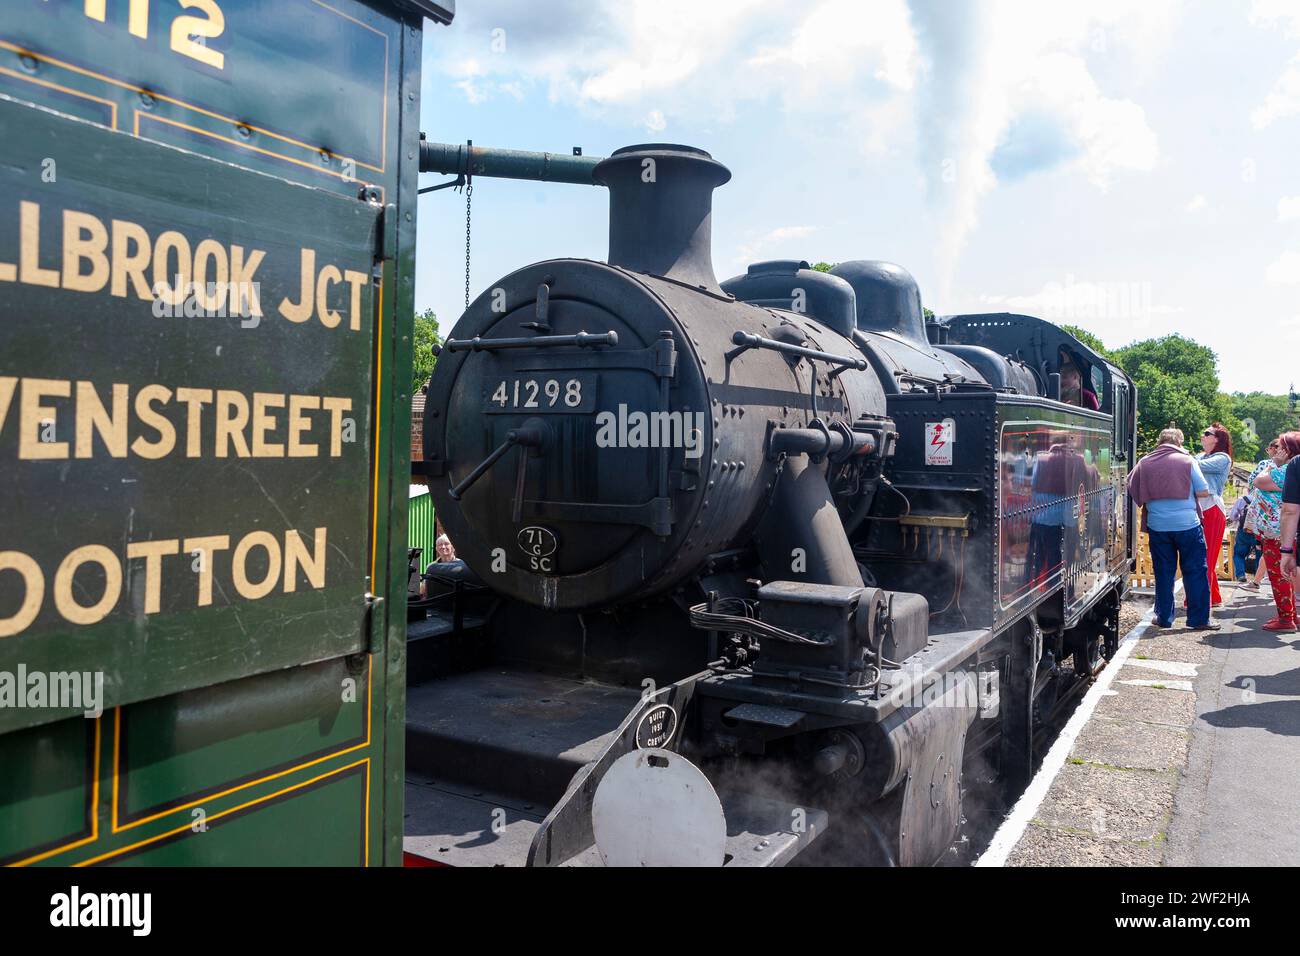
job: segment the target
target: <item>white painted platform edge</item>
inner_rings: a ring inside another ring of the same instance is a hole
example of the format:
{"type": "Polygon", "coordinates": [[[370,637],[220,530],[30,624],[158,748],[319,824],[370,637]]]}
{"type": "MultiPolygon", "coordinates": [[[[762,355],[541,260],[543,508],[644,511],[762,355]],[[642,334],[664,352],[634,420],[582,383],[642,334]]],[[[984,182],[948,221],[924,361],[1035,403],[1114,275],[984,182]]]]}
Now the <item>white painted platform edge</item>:
{"type": "MultiPolygon", "coordinates": [[[[1044,758],[1039,770],[995,834],[989,845],[974,865],[978,867],[998,867],[1004,865],[1044,800],[1051,785],[1066,762],[1077,738],[1132,653],[1137,641],[1150,626],[1154,615],[1154,605],[1121,641],[1116,654],[1082,700],[1044,758]]],[[[1175,598],[1182,588],[1180,579],[1175,582],[1175,598]]]]}

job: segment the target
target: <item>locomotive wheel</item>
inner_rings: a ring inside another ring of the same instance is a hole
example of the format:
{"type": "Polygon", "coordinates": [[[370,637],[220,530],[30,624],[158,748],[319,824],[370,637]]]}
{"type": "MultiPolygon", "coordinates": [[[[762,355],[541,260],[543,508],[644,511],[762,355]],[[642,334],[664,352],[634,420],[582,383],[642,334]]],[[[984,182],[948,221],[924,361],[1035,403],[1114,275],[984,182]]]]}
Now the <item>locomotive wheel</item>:
{"type": "Polygon", "coordinates": [[[1120,602],[1118,592],[1113,592],[1107,603],[1105,622],[1105,628],[1103,634],[1105,658],[1111,660],[1117,652],[1120,639],[1120,602]]]}
{"type": "Polygon", "coordinates": [[[1033,773],[1033,740],[1035,689],[1038,667],[1043,651],[1043,633],[1036,618],[1032,615],[1013,626],[1005,703],[1003,708],[1000,762],[1003,780],[1008,792],[1018,794],[1028,783],[1033,773]]]}
{"type": "Polygon", "coordinates": [[[1083,648],[1073,653],[1073,662],[1076,675],[1083,677],[1090,677],[1096,675],[1104,666],[1105,661],[1114,651],[1103,654],[1103,636],[1088,637],[1083,648]]]}

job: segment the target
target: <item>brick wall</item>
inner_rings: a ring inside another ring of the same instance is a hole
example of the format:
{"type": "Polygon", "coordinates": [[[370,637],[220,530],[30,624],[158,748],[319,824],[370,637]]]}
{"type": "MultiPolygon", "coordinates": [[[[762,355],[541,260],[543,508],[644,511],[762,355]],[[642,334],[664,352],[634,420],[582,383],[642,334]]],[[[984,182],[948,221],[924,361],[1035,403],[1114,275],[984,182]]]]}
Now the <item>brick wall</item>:
{"type": "Polygon", "coordinates": [[[422,391],[415,394],[412,401],[411,426],[411,461],[418,461],[423,458],[422,441],[422,425],[426,396],[422,391]]]}

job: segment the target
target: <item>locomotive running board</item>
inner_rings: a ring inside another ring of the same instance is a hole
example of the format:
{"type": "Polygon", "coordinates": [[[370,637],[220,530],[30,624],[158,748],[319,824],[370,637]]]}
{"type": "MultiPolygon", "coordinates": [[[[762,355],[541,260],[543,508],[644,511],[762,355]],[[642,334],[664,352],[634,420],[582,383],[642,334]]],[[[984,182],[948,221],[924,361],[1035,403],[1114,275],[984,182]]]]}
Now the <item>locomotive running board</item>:
{"type": "MultiPolygon", "coordinates": [[[[592,803],[601,779],[617,759],[630,751],[647,745],[676,751],[697,682],[711,675],[707,670],[644,697],[621,723],[616,734],[599,757],[576,772],[565,793],[535,832],[526,862],[529,867],[600,864],[593,850],[592,803]]],[[[794,806],[755,795],[724,790],[718,794],[727,823],[726,866],[756,867],[785,865],[828,828],[828,816],[824,810],[794,806]]]]}

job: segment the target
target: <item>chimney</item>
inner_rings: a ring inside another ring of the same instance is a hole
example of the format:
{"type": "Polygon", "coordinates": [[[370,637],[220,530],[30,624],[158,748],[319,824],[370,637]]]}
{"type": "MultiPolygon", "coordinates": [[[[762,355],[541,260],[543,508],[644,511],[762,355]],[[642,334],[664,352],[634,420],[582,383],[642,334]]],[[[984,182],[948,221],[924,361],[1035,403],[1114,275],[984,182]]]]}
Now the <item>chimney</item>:
{"type": "Polygon", "coordinates": [[[670,144],[647,144],[621,148],[595,167],[594,179],[610,189],[610,229],[608,263],[634,271],[659,275],[722,295],[711,263],[711,195],[714,188],[729,181],[731,172],[702,149],[670,144]]]}

